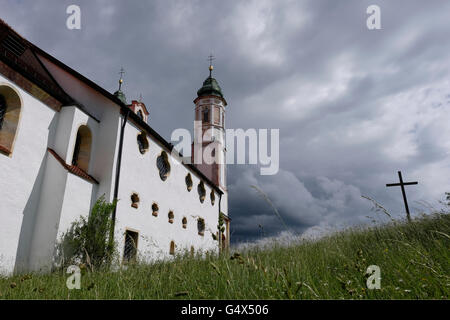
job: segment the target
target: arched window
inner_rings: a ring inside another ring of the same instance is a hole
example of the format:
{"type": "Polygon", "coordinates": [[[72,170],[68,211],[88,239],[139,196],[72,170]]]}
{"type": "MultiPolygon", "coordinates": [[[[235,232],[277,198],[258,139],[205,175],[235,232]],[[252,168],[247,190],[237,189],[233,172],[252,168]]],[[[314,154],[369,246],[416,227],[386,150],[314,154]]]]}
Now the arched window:
{"type": "Polygon", "coordinates": [[[205,199],[206,190],[205,189],[204,184],[202,181],[198,184],[198,188],[197,188],[199,196],[200,202],[203,203],[205,199]]]}
{"type": "Polygon", "coordinates": [[[185,178],[186,186],[188,191],[190,192],[192,190],[192,186],[193,184],[192,179],[190,173],[188,173],[185,178]]]}
{"type": "Polygon", "coordinates": [[[187,227],[187,218],[185,217],[183,217],[182,222],[182,226],[185,230],[187,227]]]}
{"type": "Polygon", "coordinates": [[[16,135],[16,133],[19,121],[21,109],[21,100],[19,96],[14,89],[10,87],[5,85],[1,85],[0,88],[0,152],[4,153],[8,155],[11,154],[16,135]]]}
{"type": "Polygon", "coordinates": [[[6,105],[6,100],[3,95],[0,95],[0,130],[2,129],[4,118],[4,114],[5,116],[7,106],[6,105]]]}
{"type": "Polygon", "coordinates": [[[198,218],[197,226],[198,228],[198,234],[202,236],[204,235],[205,227],[205,222],[203,218],[198,218]]]}
{"type": "Polygon", "coordinates": [[[158,216],[159,207],[158,206],[156,203],[153,203],[152,206],[152,215],[156,217],[158,216]]]}
{"type": "Polygon", "coordinates": [[[168,159],[167,153],[163,151],[159,157],[157,159],[157,166],[161,180],[165,181],[169,175],[170,173],[170,165],[168,159]]]}
{"type": "Polygon", "coordinates": [[[92,136],[90,129],[85,124],[79,127],[76,138],[73,156],[72,161],[72,165],[76,166],[86,172],[88,173],[90,156],[91,152],[92,136]]]}
{"type": "Polygon", "coordinates": [[[142,121],[144,119],[143,114],[141,110],[139,110],[137,114],[137,115],[142,121]]]}
{"type": "Polygon", "coordinates": [[[125,242],[123,256],[123,262],[126,263],[134,262],[136,261],[137,251],[138,240],[139,234],[136,232],[132,232],[134,231],[127,230],[125,233],[125,242]]]}
{"type": "Polygon", "coordinates": [[[203,122],[209,122],[209,109],[205,108],[204,110],[203,108],[202,114],[202,118],[203,122]]]}
{"type": "Polygon", "coordinates": [[[143,154],[147,151],[149,147],[149,143],[145,132],[141,132],[137,137],[137,141],[140,153],[143,154]]]}
{"type": "Polygon", "coordinates": [[[169,250],[170,255],[175,255],[175,243],[176,242],[172,241],[170,243],[170,252],[169,250]]]}
{"type": "Polygon", "coordinates": [[[212,204],[214,207],[215,199],[215,195],[213,189],[210,194],[211,205],[212,204]]]}
{"type": "Polygon", "coordinates": [[[174,215],[173,211],[169,211],[168,216],[168,222],[172,224],[174,220],[174,215]]]}
{"type": "Polygon", "coordinates": [[[133,193],[131,196],[131,207],[135,208],[137,209],[139,205],[140,200],[138,195],[137,193],[133,193]]]}

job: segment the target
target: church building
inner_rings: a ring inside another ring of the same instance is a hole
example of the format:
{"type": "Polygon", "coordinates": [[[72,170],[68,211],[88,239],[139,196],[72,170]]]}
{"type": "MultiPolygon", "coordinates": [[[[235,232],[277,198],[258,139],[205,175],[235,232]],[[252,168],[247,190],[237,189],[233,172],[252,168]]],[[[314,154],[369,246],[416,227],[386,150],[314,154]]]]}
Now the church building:
{"type": "Polygon", "coordinates": [[[96,201],[103,195],[108,202],[118,201],[113,217],[114,239],[117,244],[122,263],[137,259],[148,262],[171,257],[178,253],[219,252],[228,249],[230,238],[230,220],[228,216],[228,197],[226,181],[225,148],[225,111],[227,104],[219,84],[212,76],[212,69],[195,97],[192,112],[196,124],[192,149],[192,161],[185,161],[172,145],[149,126],[148,121],[151,117],[151,109],[141,101],[132,100],[129,104],[122,90],[122,78],[119,82],[119,90],[112,94],[23,38],[0,19],[0,274],[5,274],[51,270],[55,253],[55,247],[61,236],[81,216],[87,217],[96,201]],[[209,164],[197,163],[204,147],[213,148],[217,163],[209,164]],[[224,230],[219,230],[219,220],[224,222],[224,230]]]}

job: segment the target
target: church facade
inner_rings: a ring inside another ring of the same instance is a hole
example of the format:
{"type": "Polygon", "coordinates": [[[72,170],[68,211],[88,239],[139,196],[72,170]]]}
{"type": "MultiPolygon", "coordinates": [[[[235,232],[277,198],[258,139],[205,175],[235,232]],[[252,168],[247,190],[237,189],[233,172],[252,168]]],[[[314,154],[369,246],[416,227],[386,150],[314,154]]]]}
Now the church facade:
{"type": "Polygon", "coordinates": [[[228,199],[225,164],[195,164],[203,148],[212,146],[217,159],[225,159],[224,129],[226,101],[216,80],[210,75],[197,93],[193,107],[193,117],[199,124],[194,130],[192,162],[187,164],[173,146],[148,125],[150,111],[143,102],[134,100],[128,103],[121,89],[112,94],[23,38],[0,19],[0,275],[32,271],[46,271],[52,268],[56,243],[73,222],[81,216],[87,217],[94,203],[103,195],[107,201],[119,200],[114,215],[114,236],[123,262],[138,258],[145,261],[169,258],[177,253],[227,250],[230,238],[230,220],[228,216],[228,199]],[[218,229],[219,219],[224,221],[224,231],[218,229]]]}

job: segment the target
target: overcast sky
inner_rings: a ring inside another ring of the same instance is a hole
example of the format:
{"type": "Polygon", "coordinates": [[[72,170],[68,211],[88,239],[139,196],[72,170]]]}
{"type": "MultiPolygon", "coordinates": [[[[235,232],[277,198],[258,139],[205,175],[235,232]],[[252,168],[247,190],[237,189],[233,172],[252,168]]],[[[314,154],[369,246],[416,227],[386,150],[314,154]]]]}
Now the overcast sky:
{"type": "Polygon", "coordinates": [[[361,196],[368,196],[379,202],[396,218],[405,216],[400,188],[386,188],[384,184],[398,182],[397,171],[401,170],[406,181],[419,181],[419,185],[406,187],[413,217],[426,209],[421,202],[436,206],[450,188],[450,1],[390,0],[352,1],[320,0],[268,1],[264,0],[240,1],[187,0],[183,1],[84,1],[0,0],[0,17],[27,39],[111,92],[117,90],[118,72],[122,65],[126,71],[123,89],[129,101],[141,96],[150,110],[149,124],[168,140],[175,128],[193,128],[195,94],[208,74],[207,56],[212,52],[216,56],[214,73],[228,102],[227,128],[280,128],[280,172],[273,176],[260,176],[258,167],[247,165],[229,165],[228,170],[229,200],[233,242],[254,240],[263,236],[274,236],[283,231],[306,234],[372,222],[367,216],[383,219],[383,214],[371,211],[372,204],[361,196]],[[68,30],[66,9],[72,3],[81,7],[81,30],[68,30]],[[366,8],[374,3],[381,8],[381,30],[368,30],[366,8]],[[279,211],[284,223],[275,215],[272,209],[250,185],[257,185],[265,192],[279,211]]]}

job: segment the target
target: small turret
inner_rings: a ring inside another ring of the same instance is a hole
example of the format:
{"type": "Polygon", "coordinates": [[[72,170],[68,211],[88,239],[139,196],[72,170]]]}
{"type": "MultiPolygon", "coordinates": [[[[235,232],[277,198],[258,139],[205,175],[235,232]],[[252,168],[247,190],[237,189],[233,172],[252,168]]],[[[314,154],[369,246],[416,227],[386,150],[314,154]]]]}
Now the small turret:
{"type": "Polygon", "coordinates": [[[121,91],[121,87],[123,83],[123,75],[125,72],[123,68],[124,67],[122,67],[119,74],[120,74],[119,84],[119,88],[115,93],[114,91],[114,96],[115,96],[121,101],[125,104],[127,104],[126,99],[126,98],[125,94],[121,91]]]}

